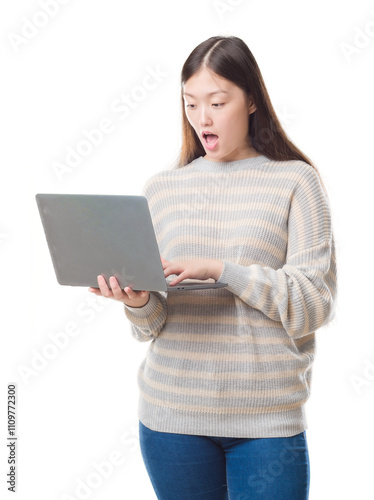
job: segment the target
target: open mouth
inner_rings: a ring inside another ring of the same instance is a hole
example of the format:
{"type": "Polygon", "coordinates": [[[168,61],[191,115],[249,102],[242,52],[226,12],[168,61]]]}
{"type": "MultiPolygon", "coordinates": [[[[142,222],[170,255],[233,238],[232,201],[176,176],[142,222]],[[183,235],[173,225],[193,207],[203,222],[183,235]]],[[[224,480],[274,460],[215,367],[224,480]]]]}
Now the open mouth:
{"type": "Polygon", "coordinates": [[[216,145],[218,140],[218,136],[215,134],[208,132],[203,132],[202,135],[204,139],[206,146],[209,149],[214,149],[214,148],[216,145]]]}

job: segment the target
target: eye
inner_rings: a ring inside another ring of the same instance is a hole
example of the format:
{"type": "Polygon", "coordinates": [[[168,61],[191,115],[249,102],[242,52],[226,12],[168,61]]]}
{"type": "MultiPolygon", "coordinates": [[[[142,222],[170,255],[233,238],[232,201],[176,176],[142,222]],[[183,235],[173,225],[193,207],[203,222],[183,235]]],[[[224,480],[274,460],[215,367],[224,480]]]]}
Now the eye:
{"type": "Polygon", "coordinates": [[[223,103],[213,103],[212,106],[217,107],[221,107],[225,104],[223,103]]]}
{"type": "Polygon", "coordinates": [[[187,109],[189,107],[193,109],[195,109],[192,107],[196,105],[193,104],[186,104],[187,109]]]}

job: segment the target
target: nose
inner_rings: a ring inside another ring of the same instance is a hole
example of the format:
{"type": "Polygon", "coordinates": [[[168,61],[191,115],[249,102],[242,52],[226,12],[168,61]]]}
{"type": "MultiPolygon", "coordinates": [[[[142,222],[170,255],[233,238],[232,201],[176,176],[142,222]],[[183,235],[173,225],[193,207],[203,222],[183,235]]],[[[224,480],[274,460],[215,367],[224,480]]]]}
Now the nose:
{"type": "Polygon", "coordinates": [[[203,106],[201,106],[200,115],[199,120],[201,128],[202,127],[206,126],[210,126],[212,123],[211,114],[210,116],[210,111],[207,107],[203,106]]]}

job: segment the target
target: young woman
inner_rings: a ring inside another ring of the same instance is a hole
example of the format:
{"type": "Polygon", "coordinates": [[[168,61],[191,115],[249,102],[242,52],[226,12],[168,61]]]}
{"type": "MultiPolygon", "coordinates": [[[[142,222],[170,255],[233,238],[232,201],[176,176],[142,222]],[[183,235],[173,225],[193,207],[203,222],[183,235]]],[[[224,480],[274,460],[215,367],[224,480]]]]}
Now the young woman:
{"type": "Polygon", "coordinates": [[[142,457],[158,500],[261,500],[304,500],[308,498],[310,471],[306,434],[305,402],[309,399],[316,330],[334,318],[337,289],[337,274],[331,216],[327,194],[318,173],[309,160],[287,137],[276,116],[256,61],[245,43],[235,36],[215,36],[198,45],[187,58],[181,73],[181,92],[183,123],[183,141],[178,166],[154,174],[145,184],[143,192],[148,201],[160,250],[165,276],[175,275],[174,284],[184,280],[218,280],[229,284],[225,288],[167,293],[121,289],[114,277],[110,277],[111,291],[103,278],[98,276],[99,287],[90,291],[122,302],[135,340],[151,342],[138,372],[139,398],[139,432],[142,457]]]}

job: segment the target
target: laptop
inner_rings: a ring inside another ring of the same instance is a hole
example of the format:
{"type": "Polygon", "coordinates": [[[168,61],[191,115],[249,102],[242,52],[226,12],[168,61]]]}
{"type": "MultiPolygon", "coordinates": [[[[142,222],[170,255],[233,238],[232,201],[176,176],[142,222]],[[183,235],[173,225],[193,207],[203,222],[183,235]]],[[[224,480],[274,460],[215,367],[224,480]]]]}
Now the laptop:
{"type": "Polygon", "coordinates": [[[57,280],[60,285],[98,287],[97,276],[103,275],[110,289],[109,276],[115,276],[122,290],[127,286],[136,291],[162,291],[169,292],[185,290],[195,290],[226,287],[227,283],[218,282],[211,283],[182,281],[175,285],[168,285],[173,279],[166,280],[147,200],[145,196],[120,195],[67,194],[37,193],[35,197],[57,280]]]}

